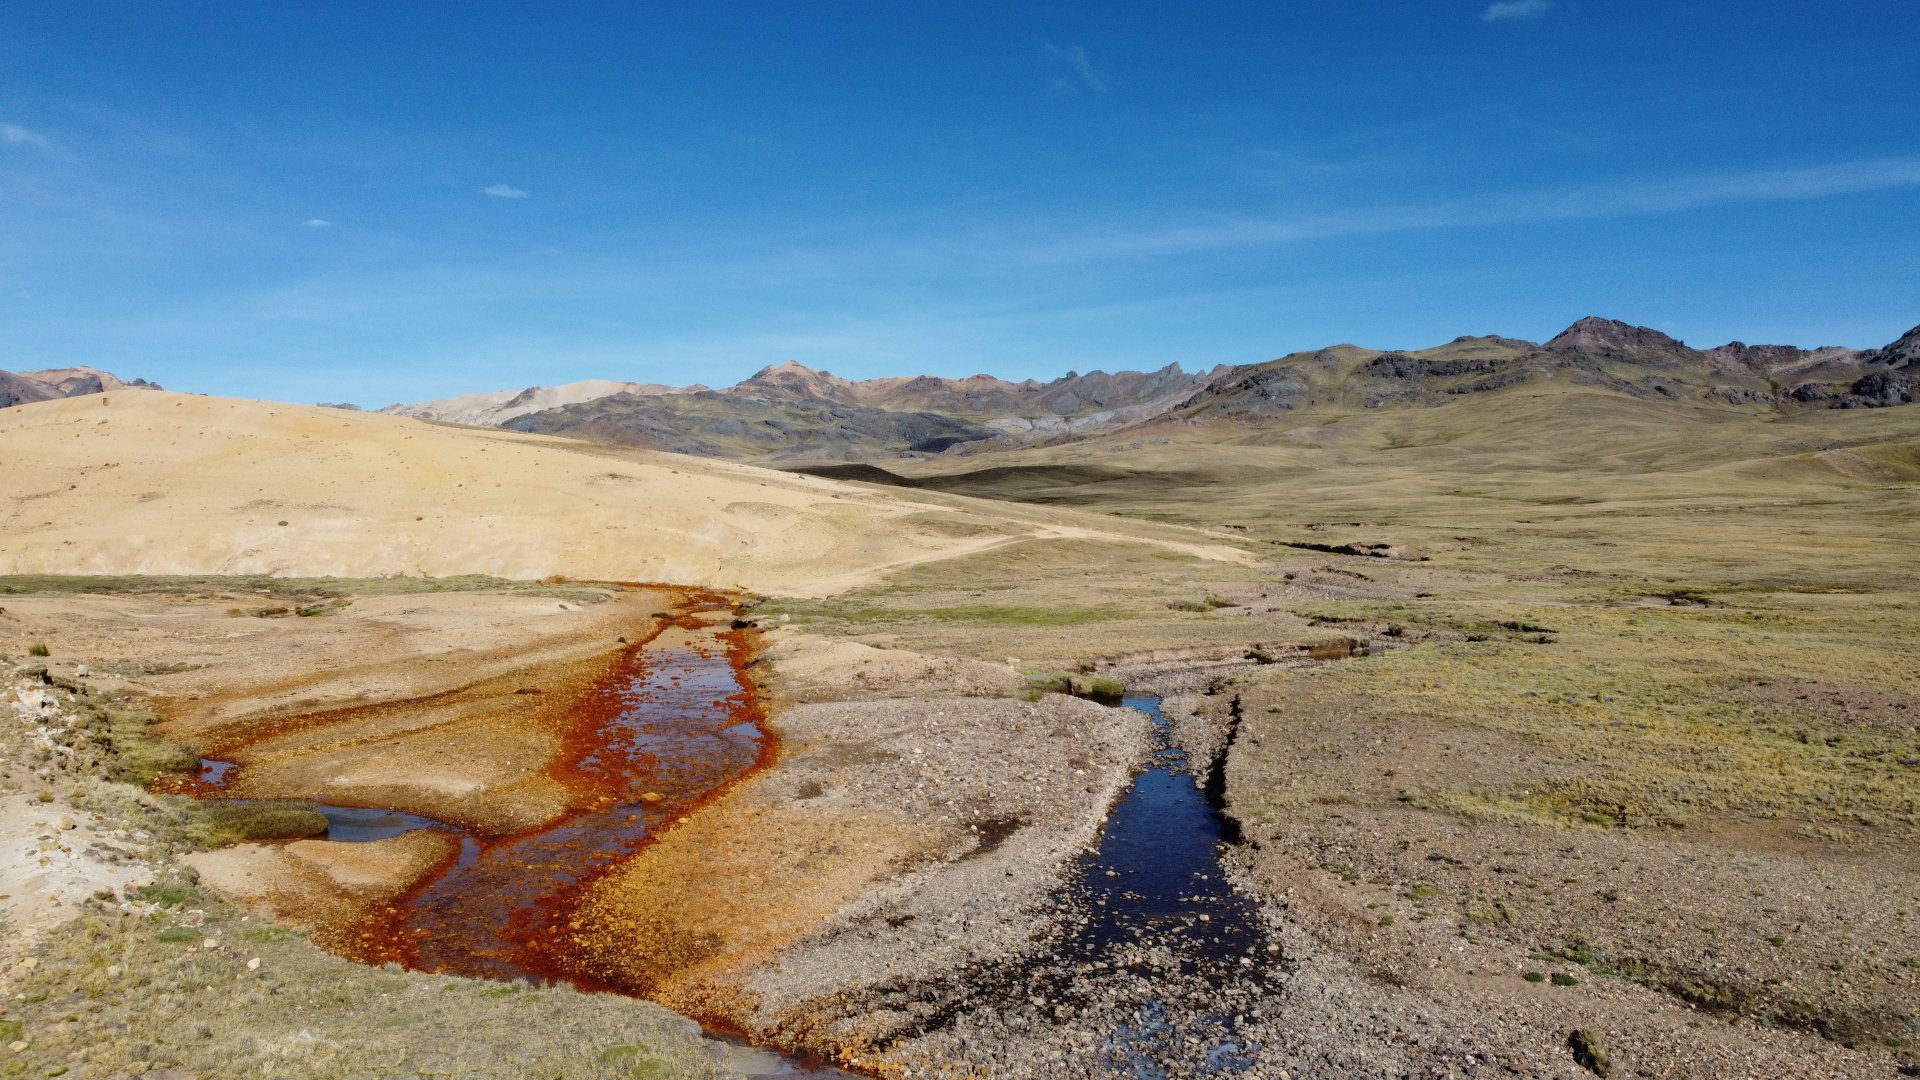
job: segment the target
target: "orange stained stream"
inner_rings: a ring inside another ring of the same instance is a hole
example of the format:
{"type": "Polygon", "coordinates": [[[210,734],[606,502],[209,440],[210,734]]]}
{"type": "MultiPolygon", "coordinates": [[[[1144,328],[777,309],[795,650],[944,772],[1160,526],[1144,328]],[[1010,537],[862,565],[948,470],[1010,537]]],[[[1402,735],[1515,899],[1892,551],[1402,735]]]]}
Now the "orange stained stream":
{"type": "MultiPolygon", "coordinates": [[[[585,982],[559,952],[573,908],[587,885],[644,846],[656,834],[773,759],[778,748],[743,670],[754,649],[749,630],[727,630],[716,635],[725,652],[653,647],[655,637],[627,648],[619,663],[580,700],[563,750],[547,768],[553,778],[588,797],[592,806],[525,833],[487,839],[464,833],[458,855],[425,877],[390,906],[364,919],[343,937],[348,951],[367,963],[396,961],[408,967],[480,977],[585,982]]],[[[691,593],[670,624],[692,629],[730,617],[732,606],[725,596],[691,593]]]]}
{"type": "MultiPolygon", "coordinates": [[[[568,962],[569,922],[590,884],[641,850],[652,838],[775,760],[779,745],[745,670],[758,644],[752,629],[709,630],[732,617],[733,601],[724,595],[674,587],[681,600],[669,621],[657,622],[646,640],[626,647],[617,661],[567,711],[562,749],[546,767],[547,775],[575,792],[584,808],[526,832],[496,837],[423,816],[378,808],[309,804],[330,818],[330,839],[367,841],[422,828],[447,830],[460,840],[457,854],[431,870],[394,901],[323,937],[331,947],[362,963],[396,962],[413,969],[503,980],[564,981],[583,989],[637,994],[645,988],[609,984],[568,962]],[[663,647],[658,642],[669,625],[692,631],[694,645],[663,647]]],[[[172,777],[157,787],[198,797],[219,798],[242,765],[208,760],[198,777],[172,777]]],[[[810,1057],[756,1063],[753,1075],[848,1077],[810,1057]]],[[[357,710],[350,709],[282,720],[271,732],[350,720],[357,710]]],[[[743,1040],[708,1017],[709,1029],[736,1045],[743,1040]]]]}
{"type": "MultiPolygon", "coordinates": [[[[670,620],[657,623],[647,639],[629,647],[569,711],[561,750],[546,767],[547,775],[575,792],[584,808],[526,832],[495,837],[415,814],[380,814],[381,808],[313,805],[332,820],[329,839],[374,840],[419,828],[442,829],[459,837],[459,853],[425,875],[395,901],[326,938],[354,959],[375,964],[394,961],[416,969],[498,979],[566,980],[587,988],[617,990],[571,971],[557,948],[579,896],[596,878],[640,850],[655,835],[774,759],[778,745],[744,670],[756,646],[752,629],[735,629],[693,635],[696,646],[658,647],[657,640],[669,625],[697,632],[731,618],[732,601],[723,595],[676,588],[681,600],[670,620]]],[[[159,789],[218,799],[243,766],[206,760],[199,777],[164,777],[159,789]]],[[[357,710],[346,709],[278,721],[267,734],[349,720],[357,710]]]]}

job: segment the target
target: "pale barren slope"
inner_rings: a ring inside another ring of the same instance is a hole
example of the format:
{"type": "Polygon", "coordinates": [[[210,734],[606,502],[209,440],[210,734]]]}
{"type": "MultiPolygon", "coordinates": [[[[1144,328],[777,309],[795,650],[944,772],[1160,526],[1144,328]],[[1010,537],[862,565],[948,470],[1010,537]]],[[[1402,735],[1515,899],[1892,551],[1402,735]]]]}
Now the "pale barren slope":
{"type": "Polygon", "coordinates": [[[797,594],[856,583],[894,567],[944,558],[1101,519],[1057,512],[999,511],[945,499],[921,502],[866,488],[719,462],[490,430],[456,428],[375,414],[147,391],[34,403],[0,415],[0,573],[112,574],[249,573],[350,576],[488,574],[521,579],[547,576],[698,583],[797,594]]]}
{"type": "Polygon", "coordinates": [[[480,426],[494,426],[521,415],[599,399],[623,393],[644,396],[682,392],[680,388],[603,379],[590,379],[551,387],[532,387],[520,390],[503,390],[467,394],[414,404],[390,405],[377,411],[386,414],[480,426]]]}

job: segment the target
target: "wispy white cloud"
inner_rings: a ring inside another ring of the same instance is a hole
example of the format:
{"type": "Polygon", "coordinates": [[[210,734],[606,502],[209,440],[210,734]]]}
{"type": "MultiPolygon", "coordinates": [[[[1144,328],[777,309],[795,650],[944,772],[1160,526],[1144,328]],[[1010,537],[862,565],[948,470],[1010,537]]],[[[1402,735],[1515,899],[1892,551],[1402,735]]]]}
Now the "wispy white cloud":
{"type": "Polygon", "coordinates": [[[331,227],[334,224],[329,220],[318,218],[310,218],[303,222],[306,227],[319,229],[331,227]]]}
{"type": "Polygon", "coordinates": [[[1538,19],[1551,10],[1552,6],[1551,0],[1497,0],[1484,9],[1481,15],[1482,20],[1486,22],[1519,21],[1538,19]]]}
{"type": "Polygon", "coordinates": [[[482,194],[499,199],[527,199],[530,193],[526,190],[504,183],[496,183],[480,189],[482,194]]]}
{"type": "Polygon", "coordinates": [[[1055,78],[1051,85],[1056,91],[1072,88],[1076,83],[1079,87],[1098,93],[1108,90],[1108,81],[1092,64],[1083,45],[1061,47],[1048,42],[1043,45],[1049,58],[1065,66],[1072,76],[1072,82],[1065,78],[1055,78]]]}
{"type": "Polygon", "coordinates": [[[52,141],[40,134],[22,126],[10,123],[0,123],[0,144],[12,147],[49,151],[55,148],[52,141]]]}
{"type": "Polygon", "coordinates": [[[1899,158],[1725,174],[1707,174],[1660,180],[1594,184],[1481,195],[1426,204],[1408,204],[1335,214],[1289,218],[1242,218],[1214,223],[1128,230],[1106,230],[1062,238],[1032,251],[1042,261],[1073,261],[1111,257],[1171,255],[1199,251],[1275,246],[1342,237],[1656,215],[1740,204],[1806,201],[1851,194],[1920,187],[1920,158],[1899,158]]]}

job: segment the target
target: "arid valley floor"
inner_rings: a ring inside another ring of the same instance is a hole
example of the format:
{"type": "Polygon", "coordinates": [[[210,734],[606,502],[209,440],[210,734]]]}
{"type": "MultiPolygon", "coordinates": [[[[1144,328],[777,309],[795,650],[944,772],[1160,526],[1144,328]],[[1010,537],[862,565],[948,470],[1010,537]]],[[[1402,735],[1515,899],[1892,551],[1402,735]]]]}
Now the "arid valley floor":
{"type": "Polygon", "coordinates": [[[1899,1077],[1920,1068],[1920,406],[1782,409],[1545,377],[1397,408],[1341,407],[1262,417],[1173,415],[1080,438],[789,471],[499,428],[128,389],[0,409],[0,829],[0,1077],[710,1077],[832,1066],[880,1077],[1899,1077]],[[1144,891],[1090,853],[1155,762],[1217,808],[1223,837],[1174,909],[1115,932],[1111,912],[1144,891]],[[314,806],[417,814],[426,826],[348,843],[314,806]],[[682,705],[703,726],[643,731],[621,718],[682,705]]]}

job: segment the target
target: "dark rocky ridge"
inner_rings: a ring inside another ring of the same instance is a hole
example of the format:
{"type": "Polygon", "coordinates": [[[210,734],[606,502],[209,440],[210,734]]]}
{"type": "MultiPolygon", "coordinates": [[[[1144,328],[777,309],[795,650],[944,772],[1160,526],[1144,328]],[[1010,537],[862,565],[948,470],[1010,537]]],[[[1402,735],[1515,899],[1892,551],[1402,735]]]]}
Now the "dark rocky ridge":
{"type": "Polygon", "coordinates": [[[1657,330],[1593,316],[1579,320],[1547,342],[1545,348],[1550,351],[1630,358],[1644,362],[1663,363],[1674,362],[1691,352],[1683,343],[1657,330]]]}
{"type": "Polygon", "coordinates": [[[731,395],[792,400],[814,399],[897,410],[937,412],[980,420],[1003,417],[1072,417],[1096,411],[1124,409],[1178,397],[1205,383],[1214,373],[1187,373],[1176,363],[1153,372],[1071,372],[1046,384],[1030,379],[1016,383],[981,374],[961,379],[921,376],[851,381],[790,362],[765,368],[723,392],[731,395]]]}
{"type": "Polygon", "coordinates": [[[1317,406],[1365,407],[1432,406],[1460,396],[1493,392],[1531,381],[1561,379],[1641,398],[1787,409],[1810,407],[1860,408],[1908,404],[1916,398],[1915,355],[1920,352],[1920,328],[1886,348],[1864,352],[1833,346],[1817,348],[1735,342],[1702,351],[1657,330],[1596,317],[1583,318],[1542,345],[1505,337],[1463,337],[1436,348],[1411,352],[1381,352],[1344,345],[1232,370],[1191,396],[1178,411],[1183,417],[1253,420],[1317,406]]]}
{"type": "Polygon", "coordinates": [[[30,378],[10,372],[0,371],[0,408],[56,398],[64,396],[45,384],[40,383],[30,378]]]}
{"type": "Polygon", "coordinates": [[[962,442],[994,438],[999,432],[935,412],[900,412],[811,398],[786,401],[739,397],[712,390],[695,393],[661,396],[623,394],[520,416],[501,425],[511,430],[573,436],[638,447],[714,457],[803,458],[810,460],[855,460],[874,453],[938,452],[962,442]]]}

